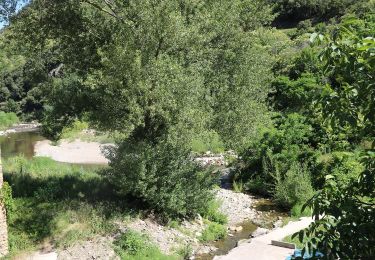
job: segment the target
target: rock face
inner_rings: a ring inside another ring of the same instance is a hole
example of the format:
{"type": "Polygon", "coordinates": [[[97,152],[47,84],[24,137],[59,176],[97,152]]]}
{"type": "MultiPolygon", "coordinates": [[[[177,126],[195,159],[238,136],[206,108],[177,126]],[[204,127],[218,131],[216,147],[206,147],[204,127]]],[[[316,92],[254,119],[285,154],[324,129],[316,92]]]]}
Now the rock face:
{"type": "MultiPolygon", "coordinates": [[[[6,214],[6,210],[4,205],[0,197],[0,257],[8,254],[8,234],[7,229],[6,214]]],[[[2,188],[3,184],[3,176],[1,158],[1,147],[0,150],[0,189],[2,188]]]]}

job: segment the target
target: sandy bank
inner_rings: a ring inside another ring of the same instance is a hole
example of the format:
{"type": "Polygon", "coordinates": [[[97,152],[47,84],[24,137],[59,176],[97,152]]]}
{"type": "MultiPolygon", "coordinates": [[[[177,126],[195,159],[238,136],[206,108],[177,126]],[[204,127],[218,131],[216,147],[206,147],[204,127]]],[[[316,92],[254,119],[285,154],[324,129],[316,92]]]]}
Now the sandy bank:
{"type": "Polygon", "coordinates": [[[52,145],[51,141],[47,140],[39,141],[35,144],[35,156],[42,156],[49,157],[56,161],[69,163],[86,164],[107,164],[108,160],[103,154],[103,149],[107,146],[112,144],[102,144],[95,142],[85,142],[78,140],[71,142],[64,140],[61,141],[59,145],[52,145]]]}

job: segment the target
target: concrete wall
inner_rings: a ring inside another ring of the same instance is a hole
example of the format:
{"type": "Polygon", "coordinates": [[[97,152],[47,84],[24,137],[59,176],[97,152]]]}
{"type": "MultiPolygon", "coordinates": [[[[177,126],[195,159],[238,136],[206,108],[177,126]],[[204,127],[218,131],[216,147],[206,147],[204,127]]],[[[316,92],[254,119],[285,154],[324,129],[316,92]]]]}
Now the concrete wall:
{"type": "MultiPolygon", "coordinates": [[[[7,227],[6,216],[6,212],[3,202],[2,204],[0,200],[0,257],[5,255],[8,254],[8,236],[7,227]]],[[[1,147],[0,150],[0,189],[2,188],[3,182],[3,176],[1,158],[1,147]]]]}

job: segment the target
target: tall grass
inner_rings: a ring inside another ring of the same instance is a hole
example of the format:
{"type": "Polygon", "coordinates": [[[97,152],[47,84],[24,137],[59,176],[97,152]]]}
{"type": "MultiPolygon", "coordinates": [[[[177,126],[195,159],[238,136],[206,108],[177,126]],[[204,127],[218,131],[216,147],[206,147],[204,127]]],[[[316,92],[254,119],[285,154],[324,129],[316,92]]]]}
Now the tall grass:
{"type": "Polygon", "coordinates": [[[42,243],[50,243],[54,246],[60,248],[67,247],[79,241],[89,239],[97,235],[103,235],[113,232],[114,220],[119,217],[131,216],[131,212],[127,210],[126,201],[119,202],[111,187],[99,173],[100,167],[88,167],[58,163],[48,158],[41,157],[28,160],[23,157],[16,157],[4,160],[4,177],[12,187],[14,200],[13,207],[9,221],[9,236],[11,257],[25,251],[34,250],[42,243]]]}
{"type": "Polygon", "coordinates": [[[6,113],[2,111],[0,111],[0,130],[2,130],[6,129],[19,122],[19,119],[15,113],[6,113]]]}

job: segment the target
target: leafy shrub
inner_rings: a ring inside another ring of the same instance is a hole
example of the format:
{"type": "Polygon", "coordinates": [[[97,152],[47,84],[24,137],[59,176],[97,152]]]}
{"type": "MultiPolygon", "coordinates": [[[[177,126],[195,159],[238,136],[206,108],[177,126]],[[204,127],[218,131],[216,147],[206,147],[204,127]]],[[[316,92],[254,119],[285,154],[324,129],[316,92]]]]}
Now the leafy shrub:
{"type": "Polygon", "coordinates": [[[8,113],[6,113],[2,111],[0,111],[0,129],[5,129],[12,126],[13,125],[19,122],[19,120],[16,114],[12,112],[8,113]]]}
{"type": "Polygon", "coordinates": [[[189,158],[189,152],[179,145],[166,142],[154,144],[148,142],[128,141],[120,144],[118,148],[111,150],[109,156],[111,169],[105,172],[111,183],[117,188],[117,192],[122,195],[131,195],[144,201],[151,208],[159,212],[167,217],[180,217],[184,216],[193,217],[198,213],[206,212],[206,204],[214,198],[211,190],[215,181],[215,176],[204,170],[189,158]]]}
{"type": "Polygon", "coordinates": [[[357,179],[362,171],[363,172],[364,168],[363,164],[360,162],[358,154],[353,153],[349,152],[334,152],[320,157],[321,174],[315,181],[320,188],[322,186],[326,175],[330,174],[334,176],[339,185],[345,186],[353,180],[357,179]]]}
{"type": "Polygon", "coordinates": [[[306,217],[312,216],[312,211],[310,207],[306,207],[302,212],[303,205],[301,204],[297,204],[293,206],[291,210],[291,216],[294,217],[301,217],[308,216],[306,217]]]}
{"type": "Polygon", "coordinates": [[[308,123],[306,118],[298,114],[294,113],[283,117],[276,118],[275,123],[275,128],[265,131],[262,138],[251,146],[242,156],[243,163],[240,167],[236,178],[241,179],[246,183],[246,188],[252,191],[257,191],[264,195],[273,195],[272,191],[275,184],[275,176],[277,172],[282,180],[286,173],[294,163],[298,163],[306,165],[311,171],[315,171],[317,167],[317,154],[311,146],[312,132],[312,126],[308,123]]]}
{"type": "Polygon", "coordinates": [[[306,168],[301,165],[297,163],[293,163],[290,168],[286,173],[283,178],[280,174],[276,174],[276,181],[274,195],[275,201],[281,206],[285,208],[290,208],[297,204],[302,204],[304,203],[313,196],[314,192],[311,182],[310,175],[306,168]]]}
{"type": "Polygon", "coordinates": [[[12,194],[12,189],[8,182],[3,182],[3,184],[0,190],[0,200],[5,206],[6,210],[6,214],[8,221],[14,209],[14,204],[12,194]]]}
{"type": "Polygon", "coordinates": [[[208,225],[208,227],[203,231],[201,236],[200,239],[201,241],[206,242],[217,240],[223,238],[225,238],[227,234],[227,230],[226,227],[218,223],[212,222],[211,221],[208,225]]]}

